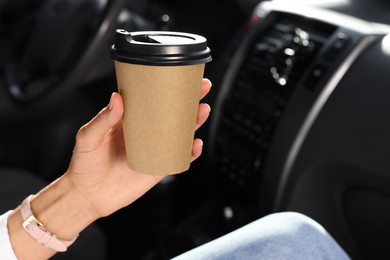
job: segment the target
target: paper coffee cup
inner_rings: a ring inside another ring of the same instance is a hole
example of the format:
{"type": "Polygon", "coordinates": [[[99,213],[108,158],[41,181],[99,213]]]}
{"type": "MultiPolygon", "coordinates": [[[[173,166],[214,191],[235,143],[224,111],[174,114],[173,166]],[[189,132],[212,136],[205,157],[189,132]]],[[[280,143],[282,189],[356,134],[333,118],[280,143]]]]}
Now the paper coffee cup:
{"type": "Polygon", "coordinates": [[[155,31],[157,32],[135,32],[131,33],[124,30],[117,30],[115,43],[111,49],[111,55],[115,62],[116,75],[119,91],[123,97],[125,109],[123,119],[123,124],[127,158],[129,167],[136,172],[154,175],[168,175],[180,173],[188,170],[190,164],[201,86],[205,64],[211,60],[210,50],[204,37],[197,35],[185,33],[155,31]]]}

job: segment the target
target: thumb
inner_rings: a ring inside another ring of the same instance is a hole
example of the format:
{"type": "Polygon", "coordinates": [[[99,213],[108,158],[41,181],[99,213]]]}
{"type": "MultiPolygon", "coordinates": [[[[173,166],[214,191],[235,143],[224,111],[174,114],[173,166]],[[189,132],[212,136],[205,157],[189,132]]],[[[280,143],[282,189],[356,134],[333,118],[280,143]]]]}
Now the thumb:
{"type": "Polygon", "coordinates": [[[106,134],[114,127],[119,123],[122,117],[123,113],[123,100],[120,94],[114,92],[111,96],[109,104],[98,113],[93,119],[83,126],[81,127],[76,136],[76,145],[75,149],[78,151],[83,151],[85,152],[95,150],[103,141],[106,134]]]}

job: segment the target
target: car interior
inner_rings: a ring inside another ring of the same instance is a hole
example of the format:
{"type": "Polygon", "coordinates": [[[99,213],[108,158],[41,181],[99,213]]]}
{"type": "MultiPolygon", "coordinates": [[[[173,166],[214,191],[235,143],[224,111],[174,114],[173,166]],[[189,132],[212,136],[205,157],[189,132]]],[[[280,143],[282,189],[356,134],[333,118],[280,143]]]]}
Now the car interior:
{"type": "Polygon", "coordinates": [[[98,220],[96,224],[104,233],[107,243],[107,259],[168,259],[274,212],[295,211],[309,216],[321,224],[353,259],[389,259],[388,243],[390,234],[390,167],[389,161],[390,134],[390,89],[388,85],[390,68],[390,2],[382,0],[191,0],[3,0],[0,6],[0,168],[25,170],[50,183],[67,169],[78,129],[106,105],[112,92],[117,91],[114,64],[109,52],[117,29],[131,31],[174,31],[194,33],[206,37],[214,60],[207,64],[204,76],[213,82],[212,92],[204,99],[212,108],[210,120],[195,134],[206,143],[202,155],[187,172],[167,177],[138,201],[106,218],[98,220]]]}

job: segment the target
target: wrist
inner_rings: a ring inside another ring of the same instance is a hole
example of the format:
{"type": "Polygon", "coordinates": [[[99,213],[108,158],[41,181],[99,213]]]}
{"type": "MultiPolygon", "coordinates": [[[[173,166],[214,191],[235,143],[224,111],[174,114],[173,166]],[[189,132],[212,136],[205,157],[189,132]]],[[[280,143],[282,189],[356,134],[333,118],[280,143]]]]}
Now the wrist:
{"type": "Polygon", "coordinates": [[[36,219],[31,209],[30,200],[34,195],[29,195],[22,203],[20,209],[20,213],[22,217],[23,221],[23,227],[29,235],[39,243],[58,252],[63,252],[67,251],[67,248],[74,243],[78,236],[77,234],[72,240],[62,240],[57,238],[56,234],[54,234],[45,228],[45,227],[40,221],[36,219]]]}
{"type": "Polygon", "coordinates": [[[65,175],[60,178],[41,191],[31,199],[31,208],[34,215],[40,222],[44,224],[46,229],[55,234],[59,238],[66,240],[70,240],[98,218],[96,214],[82,195],[75,190],[72,184],[65,175]]]}
{"type": "MultiPolygon", "coordinates": [[[[45,229],[56,235],[59,240],[71,240],[93,221],[97,219],[96,215],[82,196],[74,189],[69,181],[64,176],[51,184],[34,196],[30,203],[32,213],[37,220],[42,223],[45,229]]],[[[19,206],[8,216],[8,231],[12,247],[18,259],[48,259],[56,252],[51,249],[42,245],[29,234],[23,227],[23,222],[19,206]]]]}

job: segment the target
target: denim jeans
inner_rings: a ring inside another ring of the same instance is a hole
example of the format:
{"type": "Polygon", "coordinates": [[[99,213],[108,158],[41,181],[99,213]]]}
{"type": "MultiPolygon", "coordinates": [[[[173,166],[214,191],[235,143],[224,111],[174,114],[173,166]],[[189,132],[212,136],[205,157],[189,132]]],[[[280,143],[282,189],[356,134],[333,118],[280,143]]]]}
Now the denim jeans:
{"type": "Polygon", "coordinates": [[[174,260],[227,260],[241,259],[245,260],[258,259],[308,259],[312,260],[319,259],[338,259],[336,260],[351,259],[323,227],[312,219],[302,214],[293,212],[284,212],[271,214],[249,224],[241,228],[180,255],[174,258],[174,260]]]}

